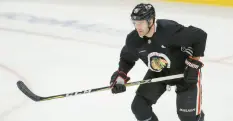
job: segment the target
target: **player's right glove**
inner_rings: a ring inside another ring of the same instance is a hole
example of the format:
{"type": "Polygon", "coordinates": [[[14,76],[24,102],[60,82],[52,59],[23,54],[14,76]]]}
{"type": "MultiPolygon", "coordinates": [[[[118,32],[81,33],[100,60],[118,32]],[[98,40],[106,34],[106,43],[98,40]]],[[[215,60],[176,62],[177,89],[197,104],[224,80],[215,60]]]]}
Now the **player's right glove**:
{"type": "Polygon", "coordinates": [[[204,64],[198,60],[193,59],[190,57],[185,60],[185,64],[187,65],[184,72],[184,79],[187,83],[192,84],[196,84],[198,82],[198,78],[200,69],[204,66],[204,64]]]}
{"type": "Polygon", "coordinates": [[[115,71],[111,77],[110,84],[112,89],[111,90],[113,94],[125,92],[123,91],[126,91],[126,86],[124,84],[128,82],[130,79],[130,77],[126,76],[128,75],[121,71],[115,71]]]}

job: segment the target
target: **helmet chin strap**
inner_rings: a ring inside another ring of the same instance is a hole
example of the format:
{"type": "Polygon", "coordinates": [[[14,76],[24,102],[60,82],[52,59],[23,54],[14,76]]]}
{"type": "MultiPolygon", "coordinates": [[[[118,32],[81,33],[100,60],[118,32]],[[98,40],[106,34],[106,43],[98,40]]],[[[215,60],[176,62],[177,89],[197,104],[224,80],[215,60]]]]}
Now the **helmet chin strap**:
{"type": "Polygon", "coordinates": [[[148,34],[150,31],[153,25],[154,27],[155,23],[155,18],[153,19],[153,23],[150,27],[149,25],[150,23],[148,19],[147,23],[148,21],[148,31],[144,36],[148,34]]]}

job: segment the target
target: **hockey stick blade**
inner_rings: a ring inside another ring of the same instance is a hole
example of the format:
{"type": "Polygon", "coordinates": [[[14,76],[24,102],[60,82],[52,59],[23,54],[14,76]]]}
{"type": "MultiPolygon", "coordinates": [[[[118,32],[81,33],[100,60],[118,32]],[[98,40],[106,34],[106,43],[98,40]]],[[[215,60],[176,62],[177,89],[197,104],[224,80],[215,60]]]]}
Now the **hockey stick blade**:
{"type": "Polygon", "coordinates": [[[56,95],[46,97],[42,97],[35,94],[25,85],[23,81],[19,80],[17,83],[17,86],[22,93],[23,93],[28,97],[34,101],[38,102],[43,101],[45,101],[59,98],[63,98],[72,96],[76,96],[77,95],[90,93],[99,91],[103,91],[111,89],[110,86],[103,87],[99,88],[84,90],[83,91],[75,92],[68,93],[56,95]]]}
{"type": "Polygon", "coordinates": [[[27,86],[21,81],[19,80],[17,83],[18,88],[28,97],[35,101],[40,101],[43,97],[38,96],[29,90],[27,86]]]}

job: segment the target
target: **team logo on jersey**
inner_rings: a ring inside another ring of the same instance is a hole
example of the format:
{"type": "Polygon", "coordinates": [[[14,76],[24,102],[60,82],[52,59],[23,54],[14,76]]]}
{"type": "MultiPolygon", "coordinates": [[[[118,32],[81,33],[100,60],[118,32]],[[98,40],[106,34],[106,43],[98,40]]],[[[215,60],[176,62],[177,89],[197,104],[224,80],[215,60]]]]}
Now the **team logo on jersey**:
{"type": "Polygon", "coordinates": [[[163,68],[170,68],[171,62],[170,60],[165,54],[156,52],[153,52],[149,54],[148,57],[148,66],[150,70],[157,72],[159,72],[163,70],[163,68]]]}

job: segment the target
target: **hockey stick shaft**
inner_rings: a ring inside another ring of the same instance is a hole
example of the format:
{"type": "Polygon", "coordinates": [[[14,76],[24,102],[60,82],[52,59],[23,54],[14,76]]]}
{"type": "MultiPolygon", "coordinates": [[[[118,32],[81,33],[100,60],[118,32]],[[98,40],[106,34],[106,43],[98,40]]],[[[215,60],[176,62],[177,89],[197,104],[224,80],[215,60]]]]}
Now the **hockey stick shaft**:
{"type": "MultiPolygon", "coordinates": [[[[28,89],[28,88],[22,81],[18,81],[17,84],[18,88],[27,96],[33,100],[36,101],[43,101],[55,99],[59,98],[63,98],[73,96],[84,94],[86,94],[90,93],[104,91],[109,90],[112,88],[109,86],[103,87],[90,89],[81,91],[74,92],[62,94],[56,95],[45,97],[41,97],[37,95],[36,95],[28,89]]],[[[169,76],[156,78],[145,80],[138,81],[134,82],[126,83],[125,85],[126,87],[138,85],[148,83],[157,82],[162,81],[175,79],[179,78],[183,78],[183,74],[176,74],[178,75],[173,75],[169,76]]]]}

